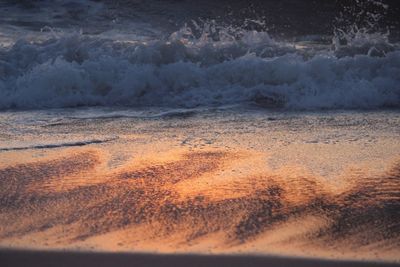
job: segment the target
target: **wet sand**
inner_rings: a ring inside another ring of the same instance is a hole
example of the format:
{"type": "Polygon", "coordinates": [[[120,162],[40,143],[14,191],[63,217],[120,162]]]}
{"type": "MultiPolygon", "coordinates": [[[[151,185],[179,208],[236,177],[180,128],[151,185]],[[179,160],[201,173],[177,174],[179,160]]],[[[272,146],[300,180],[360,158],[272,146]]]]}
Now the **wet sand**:
{"type": "Polygon", "coordinates": [[[246,152],[198,151],[168,154],[163,162],[124,166],[109,173],[95,173],[95,167],[101,164],[101,155],[98,151],[69,151],[66,156],[0,169],[1,222],[0,243],[17,248],[21,246],[48,248],[96,249],[118,251],[195,252],[268,252],[286,251],[290,254],[351,258],[351,249],[357,247],[357,257],[368,257],[372,252],[386,259],[397,260],[400,241],[400,226],[399,221],[400,161],[377,177],[359,177],[353,173],[352,182],[341,188],[331,187],[314,177],[293,177],[269,173],[239,175],[228,180],[215,175],[227,167],[257,157],[246,152]]]}
{"type": "MultiPolygon", "coordinates": [[[[110,266],[116,264],[123,266],[134,262],[136,266],[181,266],[190,264],[196,266],[285,266],[295,264],[301,266],[377,266],[400,263],[400,159],[396,153],[398,144],[395,138],[382,136],[370,148],[371,154],[364,154],[364,143],[317,143],[313,142],[293,143],[269,150],[267,142],[264,150],[241,146],[241,141],[280,135],[268,129],[272,135],[249,133],[230,132],[224,136],[225,145],[188,146],[188,137],[176,143],[181,133],[176,126],[167,131],[163,121],[145,121],[152,132],[133,133],[111,142],[74,147],[59,147],[46,149],[14,150],[1,152],[0,168],[0,260],[11,266],[21,266],[26,262],[43,266],[110,266]],[[313,170],[322,165],[335,167],[333,178],[313,170]],[[155,130],[163,128],[164,139],[157,140],[155,130]],[[120,157],[124,150],[137,152],[132,156],[120,157]],[[294,159],[301,159],[302,164],[293,164],[294,159]],[[283,160],[278,158],[277,151],[284,155],[283,160]],[[346,152],[351,156],[343,158],[346,152]]],[[[94,125],[86,122],[84,127],[102,127],[103,121],[94,121],[94,125]]],[[[296,140],[318,136],[313,133],[302,136],[298,130],[296,140]]],[[[65,130],[57,125],[51,127],[51,132],[65,130]]],[[[113,124],[114,132],[124,129],[113,124]]],[[[328,133],[326,128],[317,131],[328,133]]]]}

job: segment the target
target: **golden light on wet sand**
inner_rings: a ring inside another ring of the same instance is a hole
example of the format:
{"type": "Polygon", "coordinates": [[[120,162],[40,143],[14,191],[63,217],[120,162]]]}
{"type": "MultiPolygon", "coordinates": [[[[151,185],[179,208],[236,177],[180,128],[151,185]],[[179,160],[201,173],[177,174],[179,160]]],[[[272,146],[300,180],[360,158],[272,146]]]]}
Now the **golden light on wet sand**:
{"type": "Polygon", "coordinates": [[[400,160],[380,173],[369,176],[366,172],[344,173],[340,183],[330,183],[298,166],[287,166],[273,170],[259,164],[268,155],[255,151],[211,149],[193,150],[177,149],[164,153],[150,154],[115,168],[106,168],[107,154],[99,149],[64,149],[55,155],[2,167],[0,171],[0,246],[12,248],[60,249],[103,251],[226,253],[265,253],[332,258],[384,259],[398,260],[399,227],[397,211],[400,201],[400,160]]]}

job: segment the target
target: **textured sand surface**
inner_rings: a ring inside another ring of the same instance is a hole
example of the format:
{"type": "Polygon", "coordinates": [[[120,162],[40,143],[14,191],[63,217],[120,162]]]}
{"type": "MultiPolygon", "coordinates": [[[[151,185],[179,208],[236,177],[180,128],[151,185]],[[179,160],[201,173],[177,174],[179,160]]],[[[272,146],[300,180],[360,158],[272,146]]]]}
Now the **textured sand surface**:
{"type": "Polygon", "coordinates": [[[70,110],[5,113],[1,115],[0,150],[0,245],[3,249],[66,250],[71,253],[84,251],[95,252],[151,253],[221,255],[277,255],[287,257],[293,256],[344,260],[399,262],[400,238],[400,142],[398,113],[389,111],[374,112],[278,113],[232,110],[144,114],[135,111],[94,109],[78,111],[70,110]]]}
{"type": "Polygon", "coordinates": [[[245,170],[246,162],[256,161],[259,155],[248,152],[230,152],[218,150],[184,152],[176,151],[160,156],[160,161],[150,159],[139,163],[134,162],[108,172],[101,168],[103,156],[99,150],[66,150],[65,155],[7,167],[0,169],[0,243],[6,247],[62,248],[122,251],[250,253],[277,253],[335,258],[383,259],[397,261],[400,241],[400,161],[377,176],[367,177],[354,172],[348,182],[334,186],[322,182],[316,177],[282,171],[274,172],[245,170]],[[239,172],[228,177],[222,171],[231,166],[239,166],[239,172]]]}

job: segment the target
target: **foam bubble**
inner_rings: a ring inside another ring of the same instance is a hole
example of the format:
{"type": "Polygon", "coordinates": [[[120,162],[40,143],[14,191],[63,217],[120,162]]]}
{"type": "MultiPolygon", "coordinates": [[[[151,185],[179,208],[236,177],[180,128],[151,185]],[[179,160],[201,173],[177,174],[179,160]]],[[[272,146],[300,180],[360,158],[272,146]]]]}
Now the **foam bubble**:
{"type": "Polygon", "coordinates": [[[90,37],[80,34],[63,34],[45,41],[37,42],[18,41],[12,47],[1,49],[0,71],[3,75],[0,81],[0,108],[36,108],[86,106],[98,105],[109,106],[164,106],[173,108],[253,103],[266,107],[277,107],[291,109],[348,109],[360,108],[371,109],[385,107],[400,107],[400,52],[395,44],[390,44],[384,36],[376,34],[376,40],[369,38],[368,49],[362,49],[359,40],[332,51],[329,46],[316,50],[312,45],[299,48],[292,44],[274,40],[265,32],[238,30],[208,25],[197,38],[189,27],[185,27],[164,40],[126,42],[94,36],[90,37]]]}

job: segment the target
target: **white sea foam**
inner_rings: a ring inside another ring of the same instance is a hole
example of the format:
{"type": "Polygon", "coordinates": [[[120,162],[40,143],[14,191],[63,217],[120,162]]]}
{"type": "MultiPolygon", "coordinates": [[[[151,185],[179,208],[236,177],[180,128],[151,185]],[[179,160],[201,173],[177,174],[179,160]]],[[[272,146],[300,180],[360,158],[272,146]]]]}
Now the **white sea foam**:
{"type": "Polygon", "coordinates": [[[177,108],[181,107],[212,106],[246,103],[255,103],[262,106],[292,109],[330,109],[400,107],[400,50],[383,36],[376,34],[353,35],[354,40],[344,45],[316,49],[311,45],[299,48],[295,45],[273,40],[266,32],[246,31],[234,32],[230,29],[209,24],[203,27],[202,33],[197,38],[190,28],[185,27],[164,40],[142,41],[124,41],[96,36],[88,36],[80,34],[58,34],[50,39],[38,42],[18,41],[13,46],[0,49],[0,109],[17,108],[42,108],[102,105],[107,106],[163,106],[177,108]]]}

